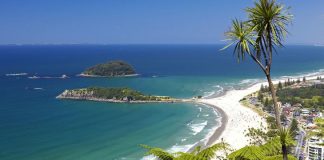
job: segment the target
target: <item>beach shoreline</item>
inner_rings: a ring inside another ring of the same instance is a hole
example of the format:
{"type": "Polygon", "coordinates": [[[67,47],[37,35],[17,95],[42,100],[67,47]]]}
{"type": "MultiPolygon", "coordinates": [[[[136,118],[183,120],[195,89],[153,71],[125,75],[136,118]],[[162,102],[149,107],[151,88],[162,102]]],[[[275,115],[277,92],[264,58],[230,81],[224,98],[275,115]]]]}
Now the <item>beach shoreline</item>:
{"type": "Polygon", "coordinates": [[[225,129],[226,126],[228,122],[228,116],[224,110],[223,110],[219,107],[215,105],[210,104],[202,102],[199,103],[202,104],[203,104],[213,108],[221,115],[221,121],[220,119],[221,124],[220,126],[216,128],[216,129],[213,133],[208,139],[207,144],[206,142],[206,146],[209,146],[213,144],[213,142],[217,141],[225,129]]]}
{"type": "MultiPolygon", "coordinates": [[[[255,128],[266,129],[266,122],[265,117],[260,116],[256,112],[240,103],[240,100],[246,96],[255,92],[259,90],[262,85],[268,85],[267,81],[263,81],[251,85],[245,88],[230,90],[226,92],[220,96],[212,98],[205,98],[198,100],[198,104],[199,103],[215,108],[217,112],[221,114],[221,125],[215,130],[213,132],[207,141],[205,146],[210,146],[214,144],[218,143],[222,140],[227,143],[230,144],[231,148],[236,150],[250,144],[249,143],[249,138],[245,136],[249,128],[253,127],[255,128]]],[[[324,74],[318,74],[316,75],[301,75],[294,77],[288,77],[292,80],[302,79],[302,77],[306,77],[307,80],[315,80],[319,76],[324,76],[324,74]]],[[[272,80],[274,84],[287,80],[287,76],[286,78],[272,80]]]]}

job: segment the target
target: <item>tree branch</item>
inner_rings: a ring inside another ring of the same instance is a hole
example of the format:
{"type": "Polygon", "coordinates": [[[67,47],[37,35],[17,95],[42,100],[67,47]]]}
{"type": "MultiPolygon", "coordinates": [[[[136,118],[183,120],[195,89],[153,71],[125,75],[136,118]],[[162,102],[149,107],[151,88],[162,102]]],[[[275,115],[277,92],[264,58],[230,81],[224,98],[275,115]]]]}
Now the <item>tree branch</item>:
{"type": "Polygon", "coordinates": [[[255,57],[256,56],[250,53],[250,55],[255,62],[260,66],[262,70],[266,73],[266,69],[262,63],[255,57]]]}

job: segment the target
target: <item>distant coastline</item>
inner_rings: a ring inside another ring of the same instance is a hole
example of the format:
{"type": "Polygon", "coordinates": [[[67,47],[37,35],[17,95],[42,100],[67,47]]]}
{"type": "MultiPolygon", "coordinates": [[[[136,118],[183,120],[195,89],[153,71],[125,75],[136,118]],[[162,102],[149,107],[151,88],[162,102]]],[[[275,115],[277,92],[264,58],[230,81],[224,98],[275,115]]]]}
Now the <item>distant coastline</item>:
{"type": "Polygon", "coordinates": [[[86,88],[82,88],[78,89],[66,90],[60,94],[55,98],[60,99],[82,100],[84,100],[101,102],[116,103],[166,103],[187,102],[194,102],[194,99],[180,99],[174,98],[167,96],[158,96],[146,95],[138,91],[130,89],[131,88],[111,88],[93,87],[90,87],[86,88]]]}
{"type": "Polygon", "coordinates": [[[141,103],[172,103],[189,102],[194,102],[193,100],[187,99],[176,99],[160,101],[154,100],[137,100],[133,101],[119,100],[113,99],[95,98],[96,97],[89,98],[91,97],[87,98],[71,97],[64,97],[60,95],[55,98],[60,99],[68,99],[72,100],[89,101],[103,102],[114,103],[132,103],[136,104],[141,103]]]}

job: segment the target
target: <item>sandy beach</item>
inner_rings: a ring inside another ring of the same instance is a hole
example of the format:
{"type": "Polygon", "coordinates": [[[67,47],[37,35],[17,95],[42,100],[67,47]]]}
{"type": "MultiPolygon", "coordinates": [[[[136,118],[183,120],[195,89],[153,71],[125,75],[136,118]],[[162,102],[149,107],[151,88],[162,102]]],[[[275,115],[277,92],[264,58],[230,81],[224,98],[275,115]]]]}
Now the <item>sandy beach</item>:
{"type": "Polygon", "coordinates": [[[248,137],[245,136],[247,130],[252,127],[256,128],[265,127],[266,123],[264,118],[260,117],[257,113],[250,109],[241,105],[239,101],[245,96],[256,91],[260,88],[261,83],[245,89],[241,90],[235,90],[229,91],[224,95],[220,97],[209,99],[201,99],[200,102],[207,104],[216,108],[219,112],[223,112],[225,115],[225,124],[222,123],[222,127],[218,128],[215,132],[210,138],[207,144],[210,145],[220,142],[222,138],[225,142],[230,144],[233,149],[238,149],[243,147],[248,144],[248,137]]]}
{"type": "MultiPolygon", "coordinates": [[[[202,99],[198,102],[209,105],[217,109],[217,111],[223,115],[222,120],[222,126],[216,129],[212,136],[208,139],[207,145],[211,145],[219,142],[223,139],[225,142],[230,144],[232,148],[236,150],[250,144],[249,143],[249,138],[244,135],[247,133],[248,128],[254,127],[255,128],[266,128],[266,122],[265,117],[262,117],[255,112],[251,109],[244,106],[240,104],[240,100],[247,95],[259,90],[262,84],[267,86],[267,82],[261,82],[263,83],[258,83],[252,86],[245,89],[233,90],[227,92],[222,96],[214,98],[208,99],[202,99]]],[[[306,76],[307,80],[313,80],[317,78],[317,76],[324,76],[324,75],[315,75],[311,76],[306,76]]],[[[278,84],[280,80],[282,82],[287,79],[277,80],[273,81],[274,84],[278,84]]],[[[290,77],[291,80],[297,80],[297,78],[290,77]]],[[[303,76],[298,76],[299,79],[303,76]]]]}

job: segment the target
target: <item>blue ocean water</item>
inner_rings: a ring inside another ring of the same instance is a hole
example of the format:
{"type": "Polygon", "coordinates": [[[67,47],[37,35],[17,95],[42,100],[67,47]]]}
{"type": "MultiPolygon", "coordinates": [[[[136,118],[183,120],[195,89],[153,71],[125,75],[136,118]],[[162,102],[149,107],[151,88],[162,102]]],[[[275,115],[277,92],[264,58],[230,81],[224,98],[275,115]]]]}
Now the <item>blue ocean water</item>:
{"type": "MultiPolygon", "coordinates": [[[[143,157],[145,150],[138,145],[143,144],[155,146],[174,151],[185,150],[199,141],[205,140],[208,136],[219,124],[220,115],[210,107],[192,104],[114,104],[95,102],[60,100],[54,99],[57,95],[66,89],[94,86],[119,87],[130,87],[147,94],[166,95],[181,98],[188,98],[200,95],[207,96],[216,96],[227,90],[239,87],[243,87],[264,79],[261,71],[255,64],[248,61],[238,64],[230,49],[226,51],[218,51],[224,46],[218,45],[82,45],[14,46],[0,46],[0,86],[2,95],[0,97],[0,159],[9,160],[23,159],[30,160],[82,159],[86,160],[103,159],[111,160],[116,159],[139,159],[143,157]],[[124,60],[133,65],[140,76],[125,78],[82,78],[75,76],[86,68],[95,64],[105,62],[110,60],[124,60]],[[59,79],[55,78],[43,79],[29,79],[28,76],[40,76],[58,77],[63,74],[69,75],[70,79],[59,79]],[[7,76],[5,74],[27,72],[27,76],[7,76]]],[[[324,72],[324,47],[304,46],[289,46],[279,50],[275,57],[272,71],[275,78],[283,76],[293,76],[310,73],[324,72]]]]}

